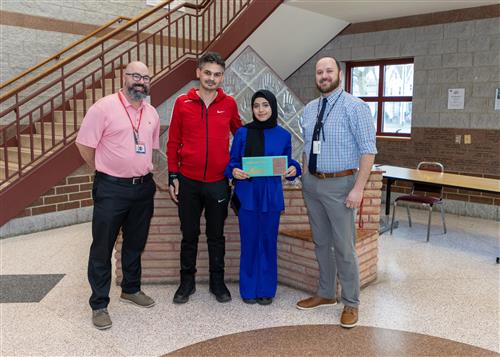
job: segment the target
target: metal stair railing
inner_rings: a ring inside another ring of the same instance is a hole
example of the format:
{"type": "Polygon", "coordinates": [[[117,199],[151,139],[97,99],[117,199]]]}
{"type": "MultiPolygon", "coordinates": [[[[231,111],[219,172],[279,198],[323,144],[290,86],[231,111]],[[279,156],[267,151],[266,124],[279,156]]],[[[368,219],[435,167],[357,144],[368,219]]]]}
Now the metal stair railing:
{"type": "Polygon", "coordinates": [[[251,2],[259,0],[208,0],[185,3],[170,9],[171,0],[167,0],[138,16],[74,54],[58,63],[6,93],[0,96],[0,123],[6,124],[0,128],[0,183],[1,191],[24,176],[30,169],[43,164],[43,159],[61,150],[66,146],[74,142],[80,122],[88,108],[98,99],[117,90],[121,86],[124,66],[130,61],[139,60],[145,63],[151,70],[153,82],[188,58],[196,58],[206,50],[242,12],[251,2]]]}

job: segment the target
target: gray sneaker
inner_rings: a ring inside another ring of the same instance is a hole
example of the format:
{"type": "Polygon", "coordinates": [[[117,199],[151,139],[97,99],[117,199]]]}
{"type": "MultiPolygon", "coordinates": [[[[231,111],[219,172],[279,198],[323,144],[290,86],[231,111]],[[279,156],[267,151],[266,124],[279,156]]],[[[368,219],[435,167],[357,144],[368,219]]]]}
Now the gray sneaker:
{"type": "Polygon", "coordinates": [[[121,293],[120,299],[122,302],[131,303],[141,307],[149,308],[155,305],[155,301],[144,293],[145,292],[140,291],[134,294],[121,293]]]}
{"type": "Polygon", "coordinates": [[[113,325],[106,307],[101,309],[93,310],[92,313],[92,321],[95,327],[100,330],[104,330],[109,328],[113,325]]]}

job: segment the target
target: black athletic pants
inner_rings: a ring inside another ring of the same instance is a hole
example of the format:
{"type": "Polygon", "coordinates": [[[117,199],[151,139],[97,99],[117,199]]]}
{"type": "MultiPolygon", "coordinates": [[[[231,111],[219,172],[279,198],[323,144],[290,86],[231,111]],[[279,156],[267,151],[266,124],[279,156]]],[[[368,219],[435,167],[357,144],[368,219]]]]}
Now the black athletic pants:
{"type": "Polygon", "coordinates": [[[224,225],[225,220],[228,214],[228,205],[230,194],[230,190],[227,179],[215,182],[207,183],[193,180],[180,176],[179,179],[179,216],[181,224],[182,237],[180,258],[181,262],[181,282],[194,281],[194,277],[196,272],[196,262],[199,236],[200,234],[200,220],[203,209],[204,210],[206,225],[206,231],[209,259],[210,282],[216,284],[224,281],[224,264],[225,248],[224,225]]]}

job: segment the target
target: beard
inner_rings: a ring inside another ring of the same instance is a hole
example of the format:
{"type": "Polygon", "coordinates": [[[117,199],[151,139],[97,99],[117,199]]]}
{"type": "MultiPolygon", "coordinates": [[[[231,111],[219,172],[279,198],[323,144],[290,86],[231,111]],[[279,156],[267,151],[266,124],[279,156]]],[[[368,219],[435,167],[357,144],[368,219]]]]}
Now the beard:
{"type": "Polygon", "coordinates": [[[132,84],[131,86],[127,86],[127,92],[130,96],[132,98],[137,101],[141,100],[145,98],[149,95],[149,87],[142,84],[132,84]],[[138,90],[138,88],[142,88],[144,90],[142,91],[138,90]]]}
{"type": "Polygon", "coordinates": [[[327,93],[331,92],[338,88],[338,87],[340,83],[340,79],[338,75],[337,78],[332,81],[331,84],[326,87],[322,87],[321,84],[326,81],[324,80],[320,81],[320,83],[316,82],[316,86],[319,91],[324,94],[327,93]]]}

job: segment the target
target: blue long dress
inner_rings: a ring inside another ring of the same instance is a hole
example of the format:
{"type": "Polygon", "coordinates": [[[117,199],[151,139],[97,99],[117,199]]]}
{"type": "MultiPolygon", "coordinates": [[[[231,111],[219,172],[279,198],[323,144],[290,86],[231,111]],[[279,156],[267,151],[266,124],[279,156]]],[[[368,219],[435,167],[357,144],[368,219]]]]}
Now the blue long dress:
{"type": "MultiPolygon", "coordinates": [[[[245,180],[236,180],[234,191],[240,200],[241,204],[238,214],[241,247],[240,262],[240,294],[243,299],[270,298],[275,297],[277,286],[277,240],[280,217],[281,213],[284,209],[284,198],[282,184],[282,179],[279,175],[270,177],[256,177],[245,180]]],[[[299,163],[291,158],[291,134],[279,125],[273,128],[264,129],[265,155],[270,156],[286,155],[288,159],[288,166],[296,166],[297,176],[286,178],[291,181],[301,174],[301,169],[299,163]]],[[[225,171],[225,176],[232,179],[232,172],[234,168],[242,168],[242,159],[244,155],[248,128],[242,127],[236,132],[230,152],[230,161],[225,171]]]]}

